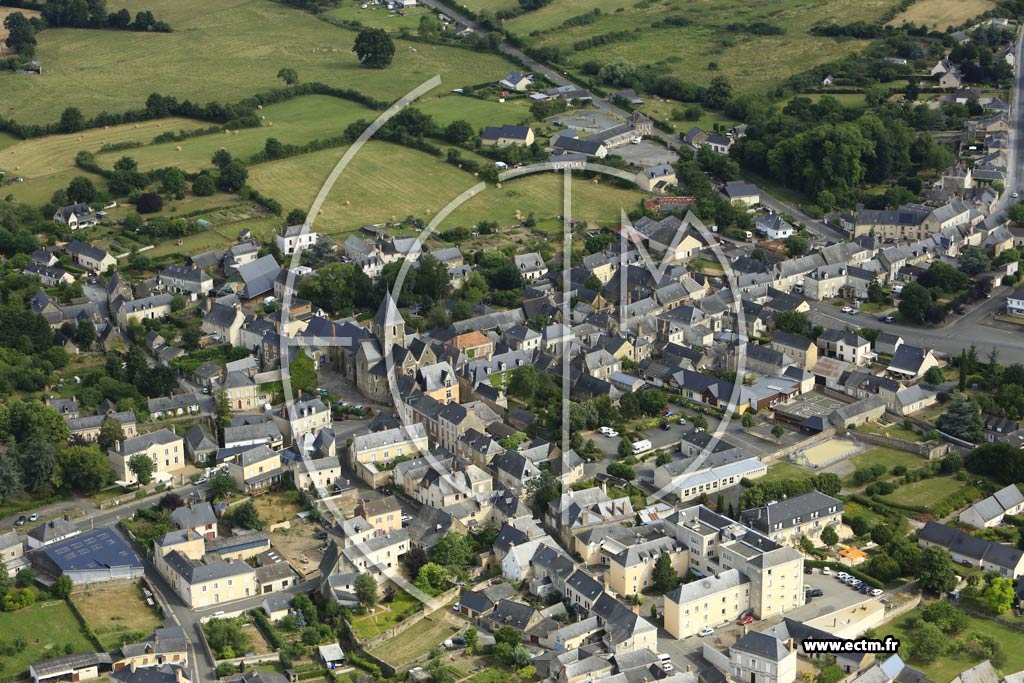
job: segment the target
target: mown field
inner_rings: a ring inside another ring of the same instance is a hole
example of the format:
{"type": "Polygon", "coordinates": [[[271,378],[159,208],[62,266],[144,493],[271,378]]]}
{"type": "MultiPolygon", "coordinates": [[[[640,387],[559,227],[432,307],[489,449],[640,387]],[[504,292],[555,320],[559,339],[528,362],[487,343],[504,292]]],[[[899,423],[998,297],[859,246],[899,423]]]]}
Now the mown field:
{"type": "Polygon", "coordinates": [[[458,48],[397,41],[393,65],[385,71],[361,68],[352,49],[355,33],[284,5],[265,0],[127,0],[130,11],[148,9],[174,27],[173,34],[57,29],[40,33],[37,55],[44,65],[44,76],[32,77],[0,72],[0,115],[31,122],[56,121],[69,102],[68,93],[74,93],[73,103],[87,115],[142,107],[147,96],[154,91],[200,102],[215,101],[232,102],[254,93],[283,86],[276,76],[280,67],[296,68],[302,81],[315,80],[342,87],[353,88],[382,99],[394,99],[436,75],[443,77],[442,91],[466,85],[494,81],[511,69],[511,63],[494,55],[468,52],[458,48]]]}
{"type": "Polygon", "coordinates": [[[905,22],[911,22],[917,24],[926,24],[928,28],[943,31],[948,26],[958,26],[971,19],[997,6],[994,0],[917,0],[904,11],[895,17],[891,25],[898,26],[905,22]]]}
{"type": "Polygon", "coordinates": [[[790,75],[858,51],[866,45],[866,41],[815,37],[807,33],[810,26],[827,21],[842,22],[877,20],[892,4],[890,0],[867,0],[857,3],[834,0],[646,0],[625,4],[619,0],[555,0],[544,8],[524,14],[506,23],[506,28],[536,46],[565,46],[586,38],[618,31],[635,31],[635,37],[572,53],[575,68],[590,60],[606,63],[621,59],[637,65],[655,63],[686,81],[707,82],[715,75],[727,76],[739,91],[765,91],[790,75]],[[731,30],[727,26],[734,23],[749,24],[761,21],[785,28],[785,35],[758,36],[731,30]],[[591,24],[560,29],[565,20],[600,9],[603,15],[591,24]],[[693,22],[684,27],[650,28],[651,23],[669,16],[684,16],[693,22]],[[717,63],[717,69],[709,69],[709,62],[717,63]]]}
{"type": "Polygon", "coordinates": [[[0,612],[0,640],[10,641],[19,636],[26,641],[27,647],[20,653],[0,658],[0,675],[5,678],[20,675],[27,676],[28,668],[31,663],[44,659],[64,655],[66,646],[70,646],[70,652],[81,652],[92,651],[94,647],[83,635],[81,625],[64,601],[48,601],[35,604],[15,612],[0,612]]]}
{"type": "Polygon", "coordinates": [[[263,122],[261,128],[243,129],[230,133],[209,135],[119,152],[104,153],[96,156],[102,166],[109,168],[123,155],[129,155],[139,163],[140,171],[174,165],[189,173],[211,167],[211,157],[219,148],[227,149],[233,156],[244,160],[263,150],[267,139],[273,137],[283,143],[300,145],[315,139],[322,139],[341,135],[349,124],[360,118],[372,120],[380,114],[357,103],[328,96],[311,95],[268,106],[260,112],[263,122]]]}
{"type": "MultiPolygon", "coordinates": [[[[452,200],[479,181],[470,174],[422,152],[382,142],[371,142],[353,159],[335,185],[316,222],[317,230],[327,234],[347,233],[364,224],[403,219],[410,214],[427,222],[452,200]]],[[[493,220],[504,226],[516,223],[516,210],[525,216],[532,211],[539,221],[562,214],[562,178],[549,173],[512,180],[499,187],[491,186],[456,209],[439,229],[473,225],[482,220],[493,220]]],[[[344,153],[344,149],[333,149],[252,167],[249,184],[282,202],[285,212],[293,208],[308,209],[324,180],[344,153]]],[[[641,192],[578,180],[573,183],[574,218],[611,225],[619,219],[619,206],[629,209],[636,205],[641,192]]]]}
{"type": "MultiPolygon", "coordinates": [[[[4,138],[0,138],[0,168],[10,176],[22,176],[26,181],[5,186],[3,194],[12,193],[17,200],[32,203],[46,203],[55,190],[66,186],[75,175],[88,175],[75,167],[74,160],[77,152],[84,150],[98,152],[103,145],[130,142],[148,143],[158,134],[169,131],[201,128],[208,124],[184,118],[170,118],[161,120],[82,131],[76,134],[50,136],[21,141],[9,136],[14,142],[8,146],[3,146],[4,138]]],[[[114,159],[126,154],[133,156],[142,148],[114,153],[114,159]]],[[[102,183],[101,179],[93,176],[94,183],[102,183]]]]}

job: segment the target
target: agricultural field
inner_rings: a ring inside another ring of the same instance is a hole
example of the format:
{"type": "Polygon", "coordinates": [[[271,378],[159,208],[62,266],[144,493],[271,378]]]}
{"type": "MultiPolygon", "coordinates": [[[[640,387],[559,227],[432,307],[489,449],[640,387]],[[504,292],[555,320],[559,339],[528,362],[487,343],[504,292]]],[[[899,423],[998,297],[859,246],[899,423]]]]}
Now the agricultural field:
{"type": "Polygon", "coordinates": [[[64,601],[48,601],[38,603],[14,612],[0,612],[0,640],[10,641],[17,637],[23,638],[27,646],[21,653],[0,658],[0,676],[6,678],[18,675],[27,675],[29,664],[43,659],[65,655],[66,649],[72,652],[92,651],[94,647],[83,633],[81,624],[64,601]]]}
{"type": "MultiPolygon", "coordinates": [[[[383,142],[369,142],[353,159],[335,185],[317,220],[317,229],[328,235],[346,234],[364,224],[398,220],[411,215],[427,221],[449,202],[478,182],[473,176],[425,153],[383,142]],[[402,169],[417,169],[413,174],[402,169]]],[[[533,211],[538,221],[562,214],[562,179],[551,174],[538,175],[505,182],[502,187],[490,186],[455,210],[438,229],[473,225],[482,220],[493,220],[505,226],[516,222],[516,211],[524,217],[533,211]]],[[[344,149],[332,149],[256,166],[251,169],[249,182],[260,191],[280,200],[286,212],[293,208],[308,209],[323,181],[344,153],[344,149]]],[[[613,225],[618,220],[620,206],[627,209],[634,207],[641,196],[640,192],[577,180],[573,185],[575,218],[613,225]]]]}
{"type": "Polygon", "coordinates": [[[129,581],[102,584],[98,587],[74,593],[71,599],[87,623],[100,640],[104,648],[111,649],[118,647],[125,641],[132,642],[142,640],[150,636],[155,628],[159,627],[162,621],[155,609],[148,606],[144,600],[138,585],[129,581]]]}
{"type": "MultiPolygon", "coordinates": [[[[88,130],[76,134],[58,135],[13,142],[10,146],[3,146],[4,138],[0,138],[0,168],[10,176],[22,176],[25,182],[4,186],[3,192],[13,194],[17,200],[32,203],[46,203],[55,190],[66,187],[72,178],[78,175],[90,176],[94,183],[103,183],[102,179],[76,168],[74,162],[76,154],[82,150],[97,152],[105,145],[130,142],[149,143],[155,136],[168,131],[200,129],[208,124],[185,118],[170,118],[160,120],[88,130]]],[[[115,153],[114,159],[126,154],[133,155],[142,149],[134,149],[115,153]]]]}
{"type": "Polygon", "coordinates": [[[357,22],[364,26],[375,28],[382,28],[389,31],[398,31],[405,29],[413,32],[417,30],[422,15],[431,13],[428,8],[424,7],[413,8],[400,15],[391,12],[382,5],[370,5],[365,9],[361,8],[360,3],[344,3],[336,9],[325,12],[330,19],[357,22]]]}
{"type": "Polygon", "coordinates": [[[943,31],[949,26],[958,26],[991,9],[995,8],[996,4],[995,0],[917,0],[891,21],[889,25],[899,26],[905,22],[909,22],[920,25],[925,24],[929,29],[943,31]]]}
{"type": "Polygon", "coordinates": [[[868,42],[860,40],[826,38],[809,35],[808,29],[818,23],[833,21],[840,23],[877,20],[891,5],[890,0],[868,0],[858,3],[849,3],[842,0],[790,0],[782,4],[771,0],[647,0],[626,6],[619,0],[556,0],[550,4],[506,22],[505,27],[534,46],[567,46],[576,41],[611,32],[634,31],[635,36],[571,54],[574,67],[593,59],[603,64],[621,59],[637,65],[657,63],[667,72],[686,80],[706,83],[715,75],[725,75],[739,91],[766,91],[788,76],[861,50],[868,42]],[[762,36],[731,31],[725,27],[735,23],[748,24],[761,21],[785,28],[785,34],[762,36]],[[603,13],[595,22],[581,26],[559,28],[567,19],[597,10],[603,13]],[[650,28],[650,24],[670,16],[682,16],[694,22],[684,27],[650,28]],[[710,61],[718,64],[715,70],[708,69],[710,61]]]}
{"type": "Polygon", "coordinates": [[[170,142],[117,152],[107,152],[96,156],[101,166],[109,168],[122,156],[129,155],[138,162],[141,171],[174,165],[187,172],[195,172],[203,168],[212,168],[211,157],[219,148],[227,149],[233,156],[244,160],[263,150],[266,140],[272,137],[285,144],[304,144],[313,140],[339,136],[349,124],[360,118],[372,120],[380,114],[357,103],[328,96],[311,95],[268,106],[260,112],[264,124],[260,128],[243,129],[229,133],[205,135],[176,142],[170,142]]]}
{"type": "Polygon", "coordinates": [[[530,124],[532,117],[529,110],[529,101],[525,98],[507,100],[505,103],[473,97],[454,95],[445,95],[416,106],[425,113],[430,114],[439,125],[443,126],[456,120],[466,120],[478,130],[489,125],[516,124],[530,124]]]}
{"type": "Polygon", "coordinates": [[[394,62],[385,72],[361,67],[351,49],[356,33],[270,0],[220,0],[214,7],[202,0],[130,0],[126,5],[133,12],[147,8],[175,29],[170,34],[66,29],[49,29],[38,36],[37,56],[46,71],[40,78],[6,72],[0,73],[0,90],[6,95],[0,103],[0,116],[35,122],[56,121],[67,102],[66,93],[75,92],[74,104],[87,115],[142,107],[148,95],[158,88],[162,94],[200,102],[238,100],[248,95],[282,87],[276,75],[282,66],[296,69],[302,81],[316,81],[357,90],[381,99],[394,99],[438,74],[443,78],[443,90],[498,80],[513,67],[508,61],[491,54],[471,53],[459,48],[397,41],[394,62]]]}
{"type": "Polygon", "coordinates": [[[520,4],[515,0],[462,0],[458,3],[477,13],[484,11],[492,13],[503,10],[509,10],[517,8],[520,4]]]}

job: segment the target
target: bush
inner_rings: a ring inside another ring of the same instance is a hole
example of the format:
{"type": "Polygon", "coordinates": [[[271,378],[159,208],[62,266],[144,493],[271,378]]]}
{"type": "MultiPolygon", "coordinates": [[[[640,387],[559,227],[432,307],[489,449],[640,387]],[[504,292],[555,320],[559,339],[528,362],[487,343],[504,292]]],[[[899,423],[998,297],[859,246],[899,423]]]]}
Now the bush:
{"type": "Polygon", "coordinates": [[[159,194],[153,193],[144,193],[139,196],[137,203],[137,212],[141,214],[156,213],[162,210],[163,206],[163,199],[159,194]]]}
{"type": "Polygon", "coordinates": [[[238,666],[228,663],[223,663],[216,666],[215,675],[219,678],[226,677],[238,673],[238,666]]]}

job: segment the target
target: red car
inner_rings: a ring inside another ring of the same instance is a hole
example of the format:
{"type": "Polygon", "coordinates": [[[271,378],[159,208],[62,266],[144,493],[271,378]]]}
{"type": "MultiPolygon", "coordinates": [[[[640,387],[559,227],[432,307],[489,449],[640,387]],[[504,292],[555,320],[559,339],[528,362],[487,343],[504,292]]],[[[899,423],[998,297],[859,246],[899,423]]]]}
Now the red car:
{"type": "Polygon", "coordinates": [[[742,617],[737,621],[738,625],[749,625],[755,621],[754,616],[749,614],[742,617]]]}

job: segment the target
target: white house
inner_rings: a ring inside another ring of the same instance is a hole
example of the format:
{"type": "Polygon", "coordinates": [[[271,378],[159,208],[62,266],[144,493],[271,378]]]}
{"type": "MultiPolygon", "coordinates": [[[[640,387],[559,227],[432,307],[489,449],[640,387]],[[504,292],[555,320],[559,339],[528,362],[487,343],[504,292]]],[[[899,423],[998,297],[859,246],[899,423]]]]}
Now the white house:
{"type": "Polygon", "coordinates": [[[318,240],[318,234],[307,226],[303,225],[294,225],[283,228],[279,233],[275,235],[275,242],[278,249],[283,255],[291,255],[316,244],[318,240]]]}

